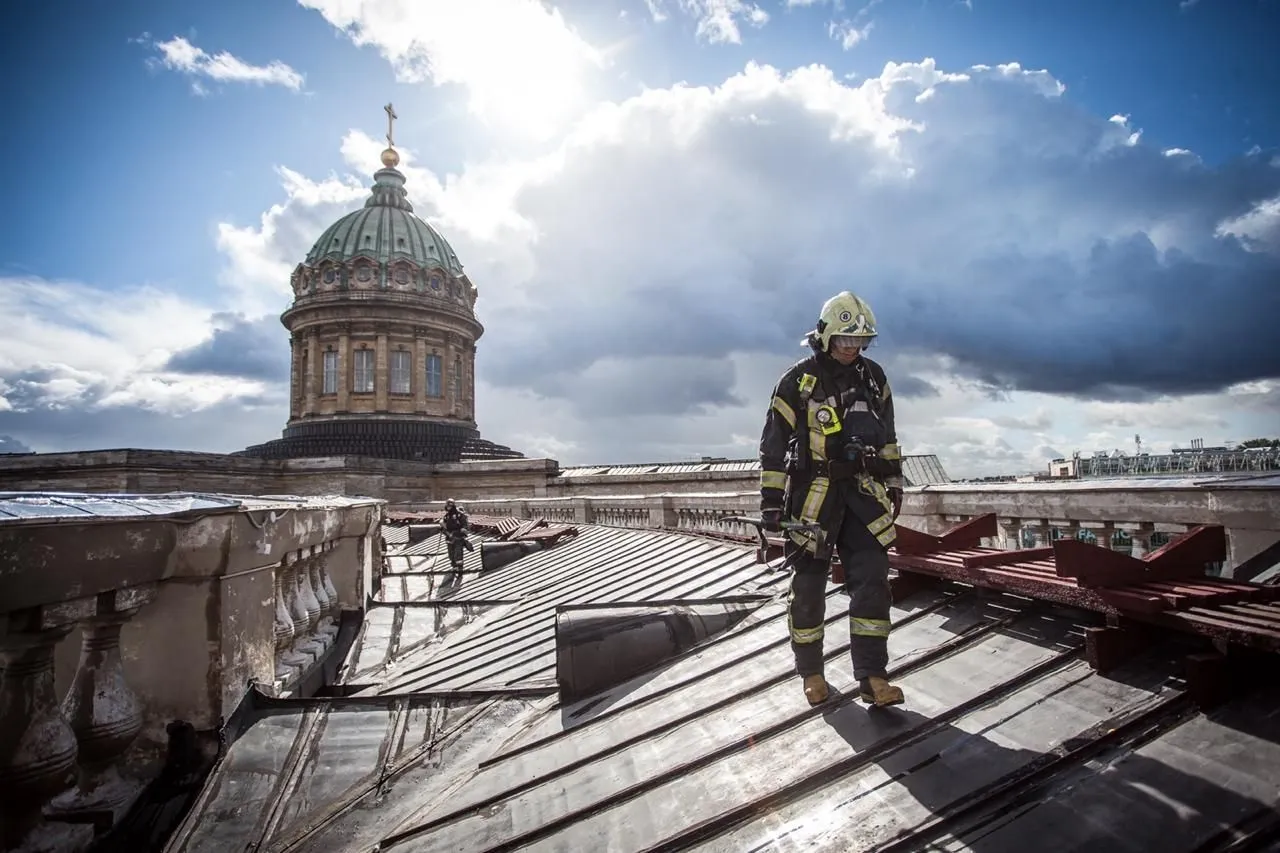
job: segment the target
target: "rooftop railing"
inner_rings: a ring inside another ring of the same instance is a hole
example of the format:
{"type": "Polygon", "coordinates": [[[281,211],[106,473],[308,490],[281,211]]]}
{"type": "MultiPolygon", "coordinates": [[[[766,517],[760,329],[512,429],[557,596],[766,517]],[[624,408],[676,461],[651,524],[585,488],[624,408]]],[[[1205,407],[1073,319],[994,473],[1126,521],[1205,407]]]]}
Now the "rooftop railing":
{"type": "MultiPolygon", "coordinates": [[[[998,514],[1000,535],[983,542],[985,546],[1011,549],[1050,544],[1054,539],[1067,537],[1093,541],[1139,557],[1198,524],[1215,524],[1225,527],[1228,543],[1227,559],[1216,570],[1227,575],[1246,563],[1250,578],[1278,562],[1249,561],[1275,547],[1280,538],[1280,481],[1273,477],[1240,477],[1197,480],[1170,478],[991,484],[943,484],[907,489],[899,524],[938,535],[958,522],[991,512],[998,514]]],[[[759,497],[756,491],[464,501],[469,510],[485,515],[544,518],[550,522],[588,523],[637,528],[662,528],[754,540],[755,531],[744,524],[722,524],[718,519],[731,515],[758,515],[759,497]]],[[[440,510],[440,503],[395,503],[395,510],[440,510]]]]}
{"type": "Polygon", "coordinates": [[[359,612],[372,578],[382,503],[367,499],[242,498],[211,495],[94,495],[2,493],[0,497],[0,837],[5,850],[81,851],[125,816],[148,780],[156,776],[174,738],[197,738],[206,759],[216,756],[220,731],[252,685],[270,694],[289,695],[306,689],[336,647],[343,611],[359,612]]]}

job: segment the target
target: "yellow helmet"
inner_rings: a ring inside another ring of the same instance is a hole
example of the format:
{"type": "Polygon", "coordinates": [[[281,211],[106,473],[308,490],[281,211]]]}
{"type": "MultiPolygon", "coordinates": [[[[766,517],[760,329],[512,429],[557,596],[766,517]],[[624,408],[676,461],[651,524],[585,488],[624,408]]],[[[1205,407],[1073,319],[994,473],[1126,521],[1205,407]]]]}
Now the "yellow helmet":
{"type": "Polygon", "coordinates": [[[876,322],[873,311],[865,301],[846,290],[824,302],[814,333],[822,351],[829,352],[831,339],[837,336],[851,337],[857,339],[861,347],[866,348],[877,335],[876,322]]]}

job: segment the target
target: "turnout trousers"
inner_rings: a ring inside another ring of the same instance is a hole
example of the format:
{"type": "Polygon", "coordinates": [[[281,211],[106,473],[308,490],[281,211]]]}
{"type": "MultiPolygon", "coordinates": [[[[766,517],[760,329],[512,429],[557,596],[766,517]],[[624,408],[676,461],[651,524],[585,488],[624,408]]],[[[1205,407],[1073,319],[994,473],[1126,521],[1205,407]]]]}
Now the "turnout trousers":
{"type": "Polygon", "coordinates": [[[459,570],[462,569],[464,562],[464,538],[465,534],[457,534],[447,538],[447,545],[448,557],[452,568],[459,570]]]}
{"type": "MultiPolygon", "coordinates": [[[[844,587],[849,596],[848,625],[854,678],[859,681],[874,676],[885,677],[888,663],[887,641],[890,631],[890,613],[889,560],[886,550],[855,515],[843,508],[844,517],[835,546],[846,576],[844,587]]],[[[829,580],[829,561],[812,556],[787,538],[784,552],[786,556],[794,560],[789,602],[789,631],[797,674],[802,677],[823,673],[825,613],[826,607],[825,591],[829,580]]]]}

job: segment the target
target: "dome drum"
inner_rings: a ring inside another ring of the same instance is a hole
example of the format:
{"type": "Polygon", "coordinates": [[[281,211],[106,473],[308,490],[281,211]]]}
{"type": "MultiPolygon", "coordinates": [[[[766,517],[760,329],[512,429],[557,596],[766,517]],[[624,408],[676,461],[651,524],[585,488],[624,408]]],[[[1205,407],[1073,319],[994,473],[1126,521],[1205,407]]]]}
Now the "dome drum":
{"type": "Polygon", "coordinates": [[[456,305],[472,313],[479,291],[464,277],[456,277],[437,267],[425,267],[408,257],[393,257],[385,262],[369,255],[362,254],[347,260],[323,259],[313,265],[299,263],[291,277],[291,286],[296,299],[301,300],[314,296],[326,296],[396,294],[413,295],[456,305]]]}

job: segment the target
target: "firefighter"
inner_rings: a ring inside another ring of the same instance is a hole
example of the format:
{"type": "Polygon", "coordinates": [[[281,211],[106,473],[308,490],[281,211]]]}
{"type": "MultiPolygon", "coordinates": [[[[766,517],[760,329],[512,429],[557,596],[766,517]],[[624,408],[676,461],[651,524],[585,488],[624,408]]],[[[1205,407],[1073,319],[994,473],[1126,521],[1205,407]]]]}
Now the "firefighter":
{"type": "Polygon", "coordinates": [[[889,548],[896,538],[895,521],[902,507],[903,481],[890,384],[881,365],[862,354],[878,334],[874,314],[866,302],[845,290],[824,303],[815,328],[803,339],[813,352],[787,370],[775,386],[760,440],[762,526],[779,533],[782,521],[821,525],[821,532],[789,528],[783,541],[786,562],[793,566],[788,623],[797,674],[802,678],[804,695],[813,706],[827,700],[829,688],[823,670],[825,595],[832,552],[837,552],[844,568],[853,669],[861,701],[878,706],[903,703],[902,689],[887,682],[887,641],[890,630],[889,548]]]}
{"type": "Polygon", "coordinates": [[[445,511],[442,522],[450,563],[455,572],[461,572],[463,567],[464,551],[468,544],[467,537],[469,522],[466,513],[458,508],[454,499],[448,498],[445,502],[445,511]]]}

